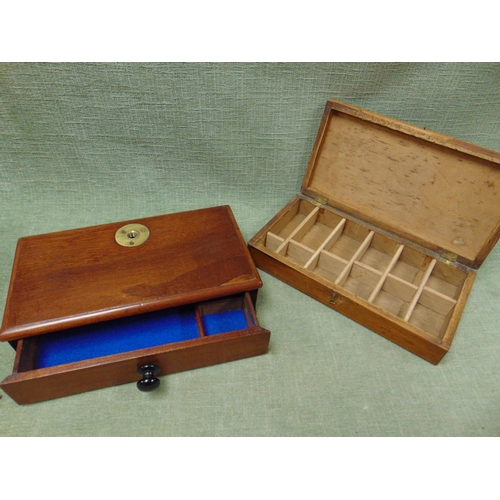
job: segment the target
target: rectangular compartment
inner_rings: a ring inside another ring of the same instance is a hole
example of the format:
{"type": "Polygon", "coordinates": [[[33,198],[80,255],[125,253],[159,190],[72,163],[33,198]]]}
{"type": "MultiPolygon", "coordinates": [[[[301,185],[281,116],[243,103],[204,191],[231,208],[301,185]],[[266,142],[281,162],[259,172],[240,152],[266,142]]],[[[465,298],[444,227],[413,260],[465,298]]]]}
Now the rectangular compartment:
{"type": "MultiPolygon", "coordinates": [[[[297,197],[290,206],[291,211],[300,210],[306,214],[276,249],[262,244],[274,230],[274,222],[252,244],[259,248],[265,246],[267,253],[275,258],[280,248],[280,262],[286,266],[281,271],[284,280],[289,280],[286,265],[319,277],[331,294],[353,297],[360,306],[374,308],[382,313],[386,321],[395,323],[394,327],[400,332],[405,329],[411,330],[411,335],[421,335],[424,343],[438,347],[437,351],[420,353],[420,346],[416,353],[433,362],[437,362],[443,355],[443,339],[452,337],[449,330],[455,328],[456,315],[454,310],[463,291],[466,296],[470,286],[464,287],[465,282],[473,280],[474,273],[437,260],[424,252],[403,244],[386,233],[380,232],[346,215],[342,216],[327,207],[318,207],[304,197],[297,197]]],[[[265,268],[259,255],[253,254],[258,266],[265,268]]],[[[322,296],[320,300],[335,307],[335,302],[322,296]]],[[[280,224],[286,232],[287,225],[280,224]]],[[[409,346],[410,350],[417,351],[413,346],[409,346]]],[[[276,265],[272,270],[276,275],[276,265]]],[[[282,220],[279,214],[277,221],[282,220]]]]}
{"type": "Polygon", "coordinates": [[[302,219],[303,226],[296,232],[301,238],[295,241],[293,231],[289,233],[288,246],[284,257],[300,267],[311,271],[343,289],[439,339],[442,338],[451,319],[451,313],[467,276],[466,272],[437,261],[424,253],[408,247],[385,235],[377,233],[360,223],[338,215],[325,208],[320,209],[306,199],[298,199],[291,208],[292,212],[297,207],[309,216],[302,219]]]}
{"type": "Polygon", "coordinates": [[[500,191],[493,189],[500,181],[500,153],[471,145],[336,101],[328,101],[299,195],[295,197],[251,239],[248,245],[257,266],[432,363],[438,363],[448,350],[455,334],[478,268],[500,237],[500,191]]]}
{"type": "Polygon", "coordinates": [[[281,254],[292,236],[296,233],[299,227],[303,224],[305,219],[309,217],[314,209],[314,207],[309,204],[304,204],[296,203],[282,220],[278,221],[271,231],[266,236],[266,245],[270,248],[277,251],[281,254]]]}

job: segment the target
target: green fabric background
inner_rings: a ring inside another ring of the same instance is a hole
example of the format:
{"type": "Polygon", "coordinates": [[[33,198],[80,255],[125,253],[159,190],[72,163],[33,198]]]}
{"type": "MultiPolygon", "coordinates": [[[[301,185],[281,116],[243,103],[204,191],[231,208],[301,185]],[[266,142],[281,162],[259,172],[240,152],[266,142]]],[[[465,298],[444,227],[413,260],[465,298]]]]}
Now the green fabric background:
{"type": "MultiPolygon", "coordinates": [[[[377,63],[248,64],[1,64],[0,73],[0,307],[3,312],[17,239],[22,236],[229,203],[247,241],[285,204],[298,193],[326,100],[331,97],[486,147],[500,151],[500,64],[377,63]]],[[[143,395],[130,384],[27,406],[18,406],[5,393],[0,400],[0,436],[498,436],[500,432],[500,249],[497,245],[480,270],[450,353],[435,367],[266,274],[258,303],[259,322],[273,332],[268,355],[165,377],[158,392],[143,395]]],[[[15,353],[7,343],[0,344],[0,380],[11,373],[15,353]]]]}

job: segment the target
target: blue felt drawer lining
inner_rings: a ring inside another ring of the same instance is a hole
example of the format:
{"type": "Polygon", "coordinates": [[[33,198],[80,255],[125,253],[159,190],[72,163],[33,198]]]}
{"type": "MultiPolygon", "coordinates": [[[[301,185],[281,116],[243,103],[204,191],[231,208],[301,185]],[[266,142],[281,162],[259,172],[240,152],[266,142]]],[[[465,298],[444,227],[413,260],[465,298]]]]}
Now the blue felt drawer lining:
{"type": "MultiPolygon", "coordinates": [[[[39,341],[39,349],[36,368],[42,368],[126,352],[199,338],[200,334],[194,306],[185,306],[139,315],[41,335],[39,341]]],[[[202,322],[205,335],[209,336],[247,328],[247,322],[244,314],[241,309],[202,315],[202,322]]]]}

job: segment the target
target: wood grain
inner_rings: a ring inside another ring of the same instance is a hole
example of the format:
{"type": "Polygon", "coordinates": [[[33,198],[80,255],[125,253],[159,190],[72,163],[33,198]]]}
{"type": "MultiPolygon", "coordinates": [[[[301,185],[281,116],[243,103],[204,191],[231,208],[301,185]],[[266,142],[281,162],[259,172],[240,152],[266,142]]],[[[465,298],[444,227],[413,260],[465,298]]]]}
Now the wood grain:
{"type": "Polygon", "coordinates": [[[301,191],[312,198],[320,195],[328,199],[330,205],[435,251],[445,250],[457,254],[459,261],[473,268],[478,268],[500,236],[500,153],[482,148],[341,103],[330,101],[327,105],[301,191]]]}
{"type": "Polygon", "coordinates": [[[0,336],[0,340],[13,340],[37,334],[200,301],[260,288],[262,283],[229,207],[224,206],[128,221],[23,238],[19,240],[0,336]],[[140,222],[150,229],[150,237],[143,245],[133,248],[119,246],[114,239],[115,232],[122,226],[132,222],[140,222]]]}
{"type": "Polygon", "coordinates": [[[195,309],[200,334],[199,338],[170,344],[45,368],[37,369],[38,340],[40,336],[18,340],[13,373],[0,384],[1,388],[19,404],[28,404],[139,380],[137,369],[141,364],[152,363],[160,367],[161,371],[160,375],[164,375],[263,354],[267,352],[271,333],[259,325],[252,298],[250,292],[204,302],[196,305],[195,309]],[[217,313],[241,308],[245,316],[248,327],[241,330],[209,336],[205,336],[201,317],[205,314],[217,313]]]}
{"type": "MultiPolygon", "coordinates": [[[[29,404],[70,395],[132,382],[140,379],[136,372],[138,367],[146,363],[153,363],[161,368],[160,376],[264,354],[268,351],[270,332],[259,327],[254,327],[247,330],[205,337],[181,343],[158,347],[43,369],[14,373],[3,381],[0,386],[7,394],[19,404],[29,404]]],[[[130,390],[137,390],[133,386],[130,390]]]]}
{"type": "Polygon", "coordinates": [[[370,325],[375,331],[431,362],[438,362],[446,352],[437,347],[445,336],[451,341],[459,323],[454,323],[455,330],[448,329],[451,319],[456,317],[454,308],[466,306],[464,302],[455,298],[462,293],[463,286],[471,271],[440,262],[425,253],[425,249],[418,251],[364,226],[361,222],[348,219],[339,226],[337,214],[329,218],[324,215],[330,208],[326,207],[316,211],[310,211],[315,205],[305,198],[294,199],[248,243],[253,257],[259,267],[326,304],[322,286],[337,297],[350,297],[349,307],[334,307],[360,323],[367,325],[366,316],[370,310],[370,325]],[[280,256],[273,244],[267,245],[265,231],[280,226],[282,232],[287,230],[286,224],[279,224],[277,220],[282,218],[293,224],[287,210],[296,212],[298,202],[302,210],[310,214],[321,214],[321,222],[307,224],[305,219],[297,232],[302,231],[300,243],[290,238],[287,252],[280,256]],[[316,293],[318,285],[322,291],[320,296],[316,293]],[[380,317],[378,322],[374,319],[377,313],[380,317]],[[415,334],[419,339],[410,340],[415,334]]]}
{"type": "MultiPolygon", "coordinates": [[[[449,345],[443,345],[441,340],[388,313],[349,292],[323,280],[320,276],[315,276],[312,280],[310,273],[288,263],[282,258],[277,258],[266,251],[265,247],[251,246],[250,250],[253,258],[258,267],[306,294],[361,324],[416,355],[434,364],[438,363],[448,351],[449,345]],[[331,297],[334,292],[336,297],[331,297]]],[[[448,331],[450,336],[455,332],[448,331]]]]}
{"type": "Polygon", "coordinates": [[[430,362],[437,363],[450,347],[467,301],[475,274],[473,270],[479,267],[500,237],[500,153],[476,146],[343,103],[328,100],[319,128],[301,188],[301,195],[296,196],[249,241],[252,257],[260,268],[380,334],[430,362]],[[284,235],[294,232],[300,223],[306,230],[291,254],[275,252],[277,243],[285,250],[284,235]],[[272,236],[266,246],[266,234],[278,227],[284,241],[278,242],[272,236]],[[314,210],[319,214],[311,228],[302,217],[314,210]],[[341,218],[347,220],[341,231],[334,231],[341,218]]]}

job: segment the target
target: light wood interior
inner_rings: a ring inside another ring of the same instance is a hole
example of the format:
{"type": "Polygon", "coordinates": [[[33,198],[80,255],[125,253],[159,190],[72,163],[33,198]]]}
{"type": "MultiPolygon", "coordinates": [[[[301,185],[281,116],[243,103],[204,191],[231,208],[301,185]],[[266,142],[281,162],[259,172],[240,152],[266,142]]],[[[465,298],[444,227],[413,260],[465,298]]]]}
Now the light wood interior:
{"type": "MultiPolygon", "coordinates": [[[[370,114],[352,110],[343,104],[340,112],[333,109],[326,120],[321,142],[308,167],[302,192],[310,196],[320,195],[327,200],[329,205],[356,216],[418,244],[435,249],[442,248],[472,262],[487,248],[498,234],[500,215],[498,209],[500,202],[498,153],[490,152],[488,160],[475,155],[476,148],[468,154],[454,149],[458,141],[448,140],[450,148],[395,129],[389,120],[378,120],[370,114]]],[[[435,136],[427,132],[423,134],[431,139],[435,136]]]]}
{"type": "Polygon", "coordinates": [[[328,208],[321,208],[304,199],[300,199],[269,229],[263,241],[267,248],[299,266],[354,294],[364,300],[439,339],[443,338],[467,274],[463,271],[369,229],[361,224],[337,215],[328,208]]]}

